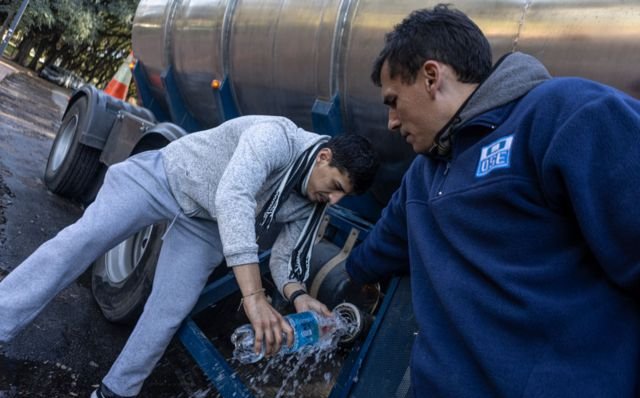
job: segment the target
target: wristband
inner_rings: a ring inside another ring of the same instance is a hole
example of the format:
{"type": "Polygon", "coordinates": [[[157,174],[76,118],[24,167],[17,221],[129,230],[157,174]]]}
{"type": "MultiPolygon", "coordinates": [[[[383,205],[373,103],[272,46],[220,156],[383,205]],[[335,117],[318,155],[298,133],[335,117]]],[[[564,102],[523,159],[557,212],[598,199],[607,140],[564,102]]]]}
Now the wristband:
{"type": "Polygon", "coordinates": [[[289,296],[288,301],[293,304],[296,298],[303,295],[308,294],[304,289],[299,289],[295,291],[289,296]]]}
{"type": "Polygon", "coordinates": [[[258,294],[265,292],[266,289],[264,288],[259,288],[261,289],[257,289],[257,290],[242,296],[242,299],[258,294]]]}
{"type": "Polygon", "coordinates": [[[238,312],[243,305],[244,301],[245,298],[256,295],[262,293],[263,293],[267,290],[265,288],[261,288],[257,290],[242,296],[240,300],[240,302],[237,310],[238,312]]]}

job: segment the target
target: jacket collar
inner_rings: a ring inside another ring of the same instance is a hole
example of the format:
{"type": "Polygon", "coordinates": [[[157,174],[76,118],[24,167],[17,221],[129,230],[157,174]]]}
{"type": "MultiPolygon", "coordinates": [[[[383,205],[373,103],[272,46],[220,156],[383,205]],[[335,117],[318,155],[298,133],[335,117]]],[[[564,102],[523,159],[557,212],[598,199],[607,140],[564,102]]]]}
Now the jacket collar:
{"type": "Polygon", "coordinates": [[[517,52],[504,55],[496,64],[488,76],[465,101],[449,121],[436,136],[434,143],[425,155],[439,159],[449,158],[451,151],[451,144],[455,134],[461,127],[482,114],[506,104],[525,95],[532,89],[552,77],[546,69],[535,57],[517,52]]]}

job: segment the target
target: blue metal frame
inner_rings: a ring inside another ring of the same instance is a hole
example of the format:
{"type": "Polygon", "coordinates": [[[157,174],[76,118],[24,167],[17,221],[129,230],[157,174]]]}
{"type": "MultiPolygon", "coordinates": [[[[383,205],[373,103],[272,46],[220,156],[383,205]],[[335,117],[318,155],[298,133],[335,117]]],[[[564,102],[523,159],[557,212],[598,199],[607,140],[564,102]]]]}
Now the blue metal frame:
{"type": "Polygon", "coordinates": [[[165,90],[164,93],[171,117],[172,122],[179,125],[188,132],[192,132],[202,130],[202,129],[199,123],[191,114],[187,109],[186,105],[179,91],[175,78],[174,70],[172,66],[169,66],[166,70],[162,72],[161,77],[165,90]]]}
{"type": "Polygon", "coordinates": [[[208,378],[215,386],[223,398],[253,398],[253,396],[245,385],[235,375],[235,373],[215,347],[211,344],[205,335],[192,319],[188,318],[178,332],[178,337],[208,378]]]}
{"type": "Polygon", "coordinates": [[[328,208],[327,215],[330,216],[330,223],[324,236],[337,246],[342,247],[345,243],[353,227],[354,228],[358,229],[359,233],[357,241],[359,242],[365,239],[369,232],[372,226],[369,222],[361,218],[349,209],[335,205],[328,208]]]}
{"type": "Polygon", "coordinates": [[[395,277],[390,282],[379,310],[375,321],[369,330],[367,337],[363,343],[354,346],[342,367],[342,371],[338,377],[328,398],[343,398],[348,397],[354,384],[357,382],[357,376],[371,346],[381,324],[388,309],[394,294],[398,288],[398,284],[401,278],[395,277]]]}
{"type": "Polygon", "coordinates": [[[219,88],[212,88],[214,97],[220,114],[220,118],[222,122],[238,117],[240,114],[233,97],[232,88],[229,79],[225,76],[222,80],[219,88]]]}
{"type": "Polygon", "coordinates": [[[356,197],[352,196],[345,196],[340,202],[341,206],[348,208],[352,210],[368,220],[374,221],[379,219],[382,212],[383,206],[381,206],[379,202],[369,191],[364,194],[356,197]]]}
{"type": "Polygon", "coordinates": [[[340,98],[337,93],[330,101],[316,99],[312,108],[312,123],[314,131],[319,134],[334,136],[342,133],[343,131],[341,110],[340,109],[340,98]]]}
{"type": "Polygon", "coordinates": [[[152,93],[151,87],[149,83],[148,77],[144,69],[142,62],[138,60],[135,65],[132,71],[139,97],[144,107],[151,111],[159,122],[165,122],[170,120],[164,109],[161,106],[155,99],[152,93]]]}
{"type": "MultiPolygon", "coordinates": [[[[253,396],[248,389],[236,376],[234,371],[193,320],[192,317],[208,307],[231,295],[239,289],[233,273],[229,273],[206,286],[194,308],[177,333],[179,339],[223,398],[252,398],[253,396]]],[[[261,273],[267,273],[270,251],[264,251],[259,257],[261,273]]]]}

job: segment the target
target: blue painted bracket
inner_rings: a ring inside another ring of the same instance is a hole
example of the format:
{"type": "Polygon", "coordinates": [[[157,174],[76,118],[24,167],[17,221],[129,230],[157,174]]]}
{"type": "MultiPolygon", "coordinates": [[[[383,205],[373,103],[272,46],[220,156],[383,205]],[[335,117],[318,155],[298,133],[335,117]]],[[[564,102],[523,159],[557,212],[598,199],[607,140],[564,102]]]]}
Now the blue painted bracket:
{"type": "Polygon", "coordinates": [[[364,194],[359,196],[346,196],[339,202],[341,206],[351,209],[362,217],[372,222],[379,219],[381,215],[383,207],[380,204],[369,191],[364,194]]]}
{"type": "Polygon", "coordinates": [[[173,68],[171,65],[161,75],[161,79],[165,89],[165,98],[169,108],[172,122],[178,125],[188,132],[198,131],[202,129],[200,125],[187,109],[186,105],[178,89],[173,68]]]}
{"type": "Polygon", "coordinates": [[[151,87],[149,83],[148,77],[144,69],[142,62],[138,60],[132,72],[138,93],[139,98],[144,106],[151,111],[159,122],[165,122],[170,120],[167,114],[160,104],[156,100],[152,94],[151,87]]]}
{"type": "Polygon", "coordinates": [[[241,116],[233,97],[230,80],[225,76],[221,83],[220,87],[216,89],[213,87],[213,93],[220,115],[221,121],[226,121],[241,116]]]}
{"type": "Polygon", "coordinates": [[[235,373],[215,347],[211,344],[207,338],[191,318],[188,318],[178,332],[178,336],[183,344],[203,371],[208,379],[213,383],[220,394],[223,398],[253,398],[253,396],[246,386],[236,377],[235,373]]]}
{"type": "MultiPolygon", "coordinates": [[[[223,277],[214,281],[206,286],[194,308],[177,333],[179,339],[223,398],[253,398],[247,387],[237,378],[233,369],[229,366],[224,358],[208,339],[194,321],[192,317],[208,307],[231,295],[239,289],[233,273],[229,273],[223,277]]],[[[259,256],[261,274],[265,274],[268,270],[268,262],[271,251],[265,251],[259,256]]]]}
{"type": "Polygon", "coordinates": [[[340,107],[340,99],[338,93],[329,101],[316,99],[312,109],[312,123],[314,132],[325,135],[334,136],[343,133],[342,118],[340,107]]]}
{"type": "Polygon", "coordinates": [[[353,227],[359,231],[359,233],[357,241],[359,242],[365,239],[373,225],[361,218],[355,213],[349,209],[334,204],[327,209],[327,215],[330,217],[331,221],[324,236],[334,244],[340,247],[344,246],[345,243],[353,227]]]}
{"type": "Polygon", "coordinates": [[[374,321],[364,342],[355,345],[352,349],[350,354],[343,365],[342,370],[328,398],[347,398],[357,380],[358,374],[364,362],[370,347],[379,329],[399,284],[400,278],[394,277],[391,281],[385,294],[383,301],[374,321]]]}

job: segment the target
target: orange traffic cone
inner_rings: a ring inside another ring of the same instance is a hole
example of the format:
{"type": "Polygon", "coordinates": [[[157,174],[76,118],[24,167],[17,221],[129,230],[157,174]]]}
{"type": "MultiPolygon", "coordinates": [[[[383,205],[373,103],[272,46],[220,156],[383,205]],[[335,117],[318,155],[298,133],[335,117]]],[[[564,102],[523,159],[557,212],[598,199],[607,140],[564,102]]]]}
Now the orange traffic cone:
{"type": "Polygon", "coordinates": [[[131,52],[122,65],[121,65],[116,73],[104,90],[105,93],[119,99],[123,100],[126,98],[129,86],[132,78],[132,74],[130,66],[133,60],[133,56],[131,52]]]}

